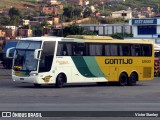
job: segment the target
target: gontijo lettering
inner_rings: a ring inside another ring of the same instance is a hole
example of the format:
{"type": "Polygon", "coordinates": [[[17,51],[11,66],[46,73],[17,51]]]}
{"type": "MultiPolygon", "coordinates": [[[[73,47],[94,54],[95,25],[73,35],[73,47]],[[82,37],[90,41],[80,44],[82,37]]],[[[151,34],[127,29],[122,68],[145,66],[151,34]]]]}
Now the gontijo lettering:
{"type": "Polygon", "coordinates": [[[133,60],[131,59],[105,59],[105,64],[132,64],[133,62],[133,60]]]}

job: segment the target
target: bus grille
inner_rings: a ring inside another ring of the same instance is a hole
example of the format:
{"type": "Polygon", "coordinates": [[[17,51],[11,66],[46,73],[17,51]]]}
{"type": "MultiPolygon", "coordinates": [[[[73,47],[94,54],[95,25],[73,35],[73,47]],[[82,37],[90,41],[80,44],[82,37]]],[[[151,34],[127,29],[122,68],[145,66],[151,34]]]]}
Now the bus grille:
{"type": "Polygon", "coordinates": [[[143,72],[143,77],[146,78],[150,78],[151,76],[151,67],[144,67],[143,72]]]}

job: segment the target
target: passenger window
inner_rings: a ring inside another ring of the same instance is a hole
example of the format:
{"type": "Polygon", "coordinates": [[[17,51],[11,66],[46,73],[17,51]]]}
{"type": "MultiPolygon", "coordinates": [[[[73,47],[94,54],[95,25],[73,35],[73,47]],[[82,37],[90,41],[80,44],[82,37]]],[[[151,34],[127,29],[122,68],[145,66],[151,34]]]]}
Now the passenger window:
{"type": "Polygon", "coordinates": [[[116,44],[112,44],[110,47],[111,56],[118,56],[118,45],[116,44]]]}
{"type": "Polygon", "coordinates": [[[83,43],[77,43],[73,44],[73,55],[76,56],[82,56],[86,55],[86,45],[83,43]]]}
{"type": "Polygon", "coordinates": [[[89,44],[89,55],[94,56],[102,56],[103,54],[102,55],[103,51],[103,45],[101,44],[95,44],[91,43],[93,44],[89,44]]]}
{"type": "Polygon", "coordinates": [[[110,44],[106,44],[104,47],[104,55],[106,56],[110,56],[111,52],[110,51],[110,44]]]}
{"type": "Polygon", "coordinates": [[[131,55],[134,56],[141,56],[141,49],[140,45],[136,44],[138,45],[131,45],[131,55]]]}
{"type": "Polygon", "coordinates": [[[152,54],[152,46],[150,45],[142,45],[142,55],[145,56],[151,56],[152,54]]]}
{"type": "Polygon", "coordinates": [[[70,43],[59,43],[58,46],[57,52],[57,56],[71,56],[72,54],[72,44],[70,43]]]}
{"type": "Polygon", "coordinates": [[[130,45],[128,44],[124,44],[126,45],[120,45],[120,46],[119,49],[120,47],[119,53],[120,51],[120,56],[130,56],[130,45]]]}

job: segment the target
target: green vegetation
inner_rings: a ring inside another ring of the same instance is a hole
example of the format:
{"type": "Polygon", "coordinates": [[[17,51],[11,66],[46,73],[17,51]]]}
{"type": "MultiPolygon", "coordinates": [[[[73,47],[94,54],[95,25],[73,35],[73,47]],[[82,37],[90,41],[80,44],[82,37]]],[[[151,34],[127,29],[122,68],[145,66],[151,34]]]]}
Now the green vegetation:
{"type": "Polygon", "coordinates": [[[102,14],[107,13],[107,14],[114,11],[125,10],[129,9],[128,8],[132,9],[132,10],[136,8],[138,10],[140,10],[140,8],[145,7],[149,7],[153,8],[153,11],[158,12],[160,12],[160,6],[159,8],[160,2],[159,0],[126,0],[126,2],[107,2],[107,3],[102,5],[102,3],[99,7],[101,15],[102,14]]]}
{"type": "Polygon", "coordinates": [[[77,25],[73,25],[71,26],[65,27],[63,31],[64,35],[64,36],[73,35],[97,35],[95,32],[91,31],[86,31],[84,27],[76,26],[77,25]]]}
{"type": "Polygon", "coordinates": [[[133,37],[133,34],[123,33],[115,33],[117,34],[112,34],[111,37],[114,38],[119,39],[123,39],[129,37],[133,37]]]}
{"type": "Polygon", "coordinates": [[[34,15],[40,12],[36,11],[38,10],[38,6],[41,6],[41,4],[37,3],[36,0],[0,0],[0,10],[9,10],[9,9],[14,7],[15,8],[19,9],[24,17],[26,14],[27,13],[28,14],[33,14],[34,15]]]}
{"type": "Polygon", "coordinates": [[[23,8],[24,8],[26,7],[22,5],[26,4],[35,6],[40,5],[34,0],[0,0],[0,9],[8,9],[12,7],[23,8]]]}
{"type": "Polygon", "coordinates": [[[16,9],[18,8],[13,7],[9,9],[9,12],[7,16],[7,14],[5,15],[0,15],[0,25],[19,25],[20,21],[21,21],[22,15],[20,11],[21,10],[16,9]]]}

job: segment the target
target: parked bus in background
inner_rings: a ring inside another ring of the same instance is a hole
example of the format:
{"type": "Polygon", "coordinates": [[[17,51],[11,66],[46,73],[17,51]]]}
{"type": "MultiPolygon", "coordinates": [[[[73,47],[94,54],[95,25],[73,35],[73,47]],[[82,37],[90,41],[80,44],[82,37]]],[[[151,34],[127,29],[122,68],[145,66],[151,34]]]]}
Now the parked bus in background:
{"type": "Polygon", "coordinates": [[[160,45],[154,44],[155,60],[154,67],[154,74],[155,76],[159,76],[160,74],[160,45]]]}
{"type": "MultiPolygon", "coordinates": [[[[2,63],[3,67],[6,68],[11,69],[12,67],[12,58],[6,58],[6,53],[7,49],[14,47],[15,47],[18,41],[16,40],[9,40],[4,42],[3,43],[2,48],[2,52],[0,53],[1,55],[0,54],[1,58],[0,61],[1,59],[2,63]]],[[[13,48],[11,52],[10,50],[10,56],[12,56],[13,58],[14,50],[13,48]]]]}
{"type": "MultiPolygon", "coordinates": [[[[37,87],[43,84],[54,84],[58,87],[63,87],[64,83],[83,83],[94,82],[101,83],[114,82],[118,83],[122,86],[129,85],[135,85],[137,81],[144,80],[152,80],[154,77],[154,47],[152,41],[148,40],[140,40],[136,41],[128,40],[120,40],[114,39],[110,37],[104,36],[93,36],[73,35],[65,38],[59,37],[36,37],[24,38],[18,41],[17,46],[16,45],[13,61],[12,77],[13,81],[22,82],[33,83],[37,87]]],[[[11,49],[7,49],[7,55],[9,58],[9,53],[11,49]]]]}

